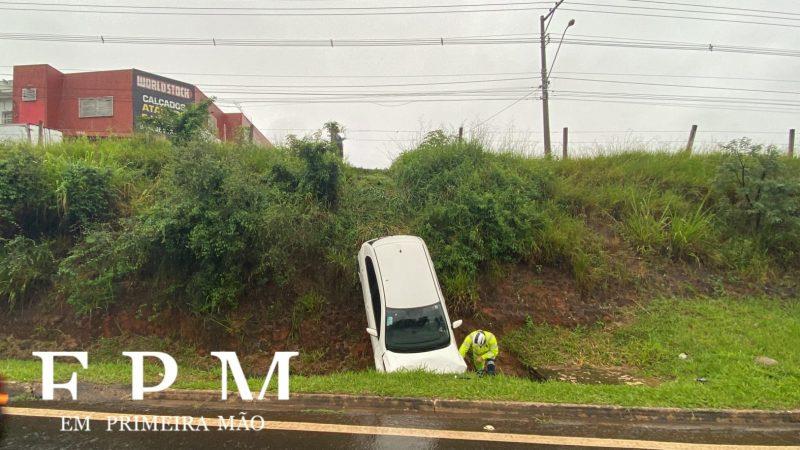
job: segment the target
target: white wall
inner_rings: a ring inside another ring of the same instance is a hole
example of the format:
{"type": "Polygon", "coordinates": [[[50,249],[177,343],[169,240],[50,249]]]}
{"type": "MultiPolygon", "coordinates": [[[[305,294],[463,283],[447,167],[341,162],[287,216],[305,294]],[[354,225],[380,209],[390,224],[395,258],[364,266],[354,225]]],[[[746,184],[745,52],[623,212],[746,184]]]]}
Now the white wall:
{"type": "MultiPolygon", "coordinates": [[[[0,124],[7,123],[3,121],[3,112],[11,112],[13,107],[12,98],[12,85],[10,81],[4,80],[0,80],[0,124]]],[[[10,123],[10,120],[7,122],[10,123]]]]}

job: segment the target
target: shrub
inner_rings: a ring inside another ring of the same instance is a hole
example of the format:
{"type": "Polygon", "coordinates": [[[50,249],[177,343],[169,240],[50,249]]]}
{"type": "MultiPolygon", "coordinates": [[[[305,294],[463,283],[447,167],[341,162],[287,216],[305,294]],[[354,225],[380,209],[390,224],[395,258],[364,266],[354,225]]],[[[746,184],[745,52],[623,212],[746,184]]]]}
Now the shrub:
{"type": "Polygon", "coordinates": [[[719,200],[718,204],[720,216],[728,227],[735,232],[754,238],[778,259],[787,260],[797,259],[800,248],[800,180],[790,175],[776,148],[753,144],[749,139],[744,138],[732,141],[723,147],[725,157],[718,170],[714,185],[719,200]]]}
{"type": "Polygon", "coordinates": [[[317,259],[326,231],[326,218],[313,203],[309,204],[302,196],[281,190],[264,182],[264,178],[246,168],[234,153],[216,152],[216,146],[196,145],[178,150],[175,160],[164,169],[154,203],[120,226],[118,230],[97,229],[88,234],[82,244],[74,250],[62,268],[66,286],[72,286],[70,299],[84,312],[107,304],[114,299],[115,283],[134,273],[141,277],[162,276],[171,282],[168,288],[194,312],[200,314],[214,314],[236,305],[246,288],[270,282],[284,283],[293,276],[298,266],[317,259]]]}
{"type": "Polygon", "coordinates": [[[300,140],[294,142],[293,149],[301,160],[306,164],[299,183],[299,188],[309,193],[319,202],[330,208],[335,208],[338,202],[339,184],[341,169],[341,160],[336,155],[336,150],[333,144],[318,140],[300,140]]]}
{"type": "Polygon", "coordinates": [[[27,296],[38,288],[46,285],[50,282],[56,266],[49,242],[38,243],[22,235],[9,240],[5,240],[0,243],[0,297],[5,299],[9,307],[13,309],[17,302],[24,300],[27,296]]]}
{"type": "Polygon", "coordinates": [[[113,208],[115,203],[115,196],[111,186],[111,175],[108,170],[91,167],[81,163],[72,163],[66,168],[56,189],[56,193],[63,226],[72,232],[91,223],[105,221],[114,216],[113,208]]]}
{"type": "Polygon", "coordinates": [[[414,218],[414,232],[424,238],[428,244],[440,275],[444,289],[465,306],[474,306],[476,299],[475,285],[479,270],[494,262],[513,262],[528,258],[534,246],[534,231],[542,227],[542,207],[548,191],[549,175],[535,166],[521,164],[520,158],[507,155],[489,154],[478,143],[457,144],[440,147],[423,147],[400,156],[392,166],[391,172],[405,198],[404,207],[407,215],[414,218]]]}
{"type": "Polygon", "coordinates": [[[42,167],[42,160],[32,153],[32,149],[25,147],[5,148],[0,158],[0,230],[5,237],[10,237],[18,233],[22,233],[30,237],[51,233],[56,226],[53,196],[48,186],[46,174],[42,167]]]}
{"type": "Polygon", "coordinates": [[[107,308],[114,300],[117,293],[117,283],[139,270],[146,261],[150,243],[131,231],[132,222],[126,221],[121,224],[121,230],[115,230],[106,225],[93,227],[87,230],[82,241],[71,248],[69,254],[60,263],[58,269],[60,291],[79,314],[88,314],[97,309],[107,308]]]}

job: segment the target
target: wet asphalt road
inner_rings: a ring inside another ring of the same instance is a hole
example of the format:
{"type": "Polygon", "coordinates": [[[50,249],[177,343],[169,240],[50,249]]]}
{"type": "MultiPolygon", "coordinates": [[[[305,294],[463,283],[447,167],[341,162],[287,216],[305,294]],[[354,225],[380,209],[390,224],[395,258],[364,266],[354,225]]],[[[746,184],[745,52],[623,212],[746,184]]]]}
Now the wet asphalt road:
{"type": "MultiPolygon", "coordinates": [[[[486,424],[494,426],[496,432],[560,436],[575,436],[721,444],[800,445],[800,428],[776,429],[683,426],[671,427],[632,424],[548,423],[520,418],[462,416],[415,412],[405,413],[349,412],[317,410],[299,411],[244,411],[225,409],[210,405],[173,404],[168,407],[147,407],[126,402],[95,404],[90,406],[34,401],[15,405],[19,407],[90,410],[129,414],[189,415],[215,418],[219,415],[262,414],[267,421],[278,421],[433,429],[481,432],[486,424]]],[[[124,432],[106,430],[106,421],[91,422],[91,431],[60,432],[61,419],[12,416],[6,418],[6,433],[0,448],[73,449],[112,448],[132,449],[145,448],[154,449],[291,448],[438,449],[460,448],[469,449],[488,448],[505,449],[530,448],[530,445],[491,441],[473,441],[395,436],[276,430],[250,431],[197,431],[124,432]]],[[[581,448],[542,444],[541,448],[581,448]]]]}
{"type": "Polygon", "coordinates": [[[326,433],[307,433],[282,431],[238,432],[167,432],[129,433],[107,432],[99,426],[97,431],[70,433],[61,433],[56,431],[60,425],[58,419],[15,418],[12,430],[2,444],[0,448],[75,449],[107,448],[130,449],[146,448],[151,449],[165,448],[172,449],[295,449],[299,448],[318,449],[328,448],[341,449],[447,449],[479,449],[490,448],[505,449],[528,448],[519,444],[409,438],[390,436],[353,435],[326,433]]]}

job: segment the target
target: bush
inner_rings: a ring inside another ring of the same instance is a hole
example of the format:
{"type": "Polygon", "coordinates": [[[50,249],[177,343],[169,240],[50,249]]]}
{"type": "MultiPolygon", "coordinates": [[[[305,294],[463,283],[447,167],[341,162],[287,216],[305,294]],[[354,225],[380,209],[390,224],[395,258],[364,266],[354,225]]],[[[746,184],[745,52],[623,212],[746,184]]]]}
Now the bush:
{"type": "Polygon", "coordinates": [[[563,269],[585,295],[596,296],[596,290],[633,281],[625,267],[632,259],[620,236],[640,255],[636,274],[665,265],[661,257],[712,265],[721,260],[741,274],[768,281],[778,260],[791,270],[797,268],[800,240],[798,229],[798,178],[774,150],[752,148],[752,144],[739,142],[724,155],[704,155],[633,153],[588,159],[544,160],[488,151],[476,142],[457,142],[443,133],[432,133],[418,149],[402,154],[387,171],[350,168],[320,136],[291,140],[288,148],[267,149],[247,144],[190,143],[179,145],[153,135],[93,142],[81,139],[42,148],[0,146],[0,237],[6,238],[0,263],[0,296],[16,303],[47,286],[57,265],[56,287],[81,314],[106,308],[127,292],[145,292],[143,301],[167,301],[200,315],[224,314],[248,297],[279,291],[281,299],[302,298],[296,311],[288,305],[297,323],[309,309],[304,292],[315,292],[332,302],[358,294],[355,256],[361,243],[378,236],[416,234],[427,241],[445,293],[458,309],[478,307],[478,282],[502,283],[498,273],[512,265],[521,263],[563,269]]]}
{"type": "Polygon", "coordinates": [[[87,235],[83,243],[74,250],[62,268],[71,301],[83,312],[106,305],[115,297],[115,283],[136,272],[139,277],[161,276],[171,282],[169,289],[193,311],[199,314],[214,314],[236,305],[246,288],[270,282],[284,283],[293,276],[299,266],[316,259],[311,253],[319,253],[326,230],[326,219],[315,204],[306,202],[302,196],[265,183],[264,177],[247,169],[234,152],[217,151],[215,146],[198,145],[178,150],[175,160],[164,168],[156,196],[157,200],[130,220],[122,222],[118,230],[96,229],[87,235]]]}
{"type": "Polygon", "coordinates": [[[24,300],[28,295],[37,289],[49,283],[55,271],[56,263],[48,242],[38,243],[24,236],[18,236],[9,240],[5,240],[0,243],[0,297],[4,298],[9,307],[13,309],[17,302],[24,300]]]}
{"type": "Polygon", "coordinates": [[[56,193],[63,226],[73,233],[81,227],[91,223],[105,221],[114,216],[115,195],[111,187],[111,175],[108,170],[91,167],[81,163],[72,163],[66,168],[56,189],[56,193]]]}
{"type": "Polygon", "coordinates": [[[29,147],[5,147],[0,158],[0,230],[5,237],[10,237],[20,233],[30,237],[51,233],[57,224],[54,209],[55,203],[48,185],[46,174],[42,167],[42,160],[34,155],[29,147]]]}
{"type": "Polygon", "coordinates": [[[117,231],[107,226],[99,226],[91,228],[85,233],[83,241],[73,247],[59,265],[58,272],[60,281],[59,289],[78,314],[88,314],[97,309],[107,308],[114,301],[117,289],[116,284],[127,276],[139,270],[146,261],[150,243],[129,231],[133,224],[129,221],[122,222],[122,231],[117,231]]]}
{"type": "Polygon", "coordinates": [[[735,140],[724,146],[725,157],[718,170],[714,184],[719,201],[719,213],[724,222],[732,231],[759,241],[761,245],[777,258],[784,261],[797,260],[800,249],[800,180],[789,175],[785,163],[774,146],[766,147],[754,144],[749,139],[735,140]]]}
{"type": "Polygon", "coordinates": [[[331,143],[318,140],[300,140],[294,142],[293,149],[301,160],[306,164],[299,183],[299,188],[310,194],[319,202],[330,208],[335,208],[338,202],[339,184],[341,169],[341,159],[336,156],[336,150],[331,143]]]}
{"type": "Polygon", "coordinates": [[[543,202],[548,195],[549,175],[535,166],[523,164],[517,156],[489,154],[477,143],[456,144],[439,147],[423,147],[400,156],[390,168],[405,199],[405,213],[414,220],[413,231],[425,239],[430,249],[445,290],[464,305],[474,307],[477,297],[475,288],[478,272],[493,262],[513,262],[529,258],[534,247],[534,231],[542,227],[543,202]]]}

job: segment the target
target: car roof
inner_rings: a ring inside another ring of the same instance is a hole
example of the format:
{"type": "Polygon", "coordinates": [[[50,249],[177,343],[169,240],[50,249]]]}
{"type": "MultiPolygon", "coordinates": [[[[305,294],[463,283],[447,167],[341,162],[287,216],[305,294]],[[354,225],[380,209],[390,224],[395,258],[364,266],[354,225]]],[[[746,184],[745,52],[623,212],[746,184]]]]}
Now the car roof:
{"type": "Polygon", "coordinates": [[[377,258],[384,289],[386,307],[392,308],[412,308],[430,305],[440,300],[438,287],[435,278],[435,273],[432,267],[424,241],[418,237],[410,236],[393,236],[376,240],[372,244],[377,258]]]}

